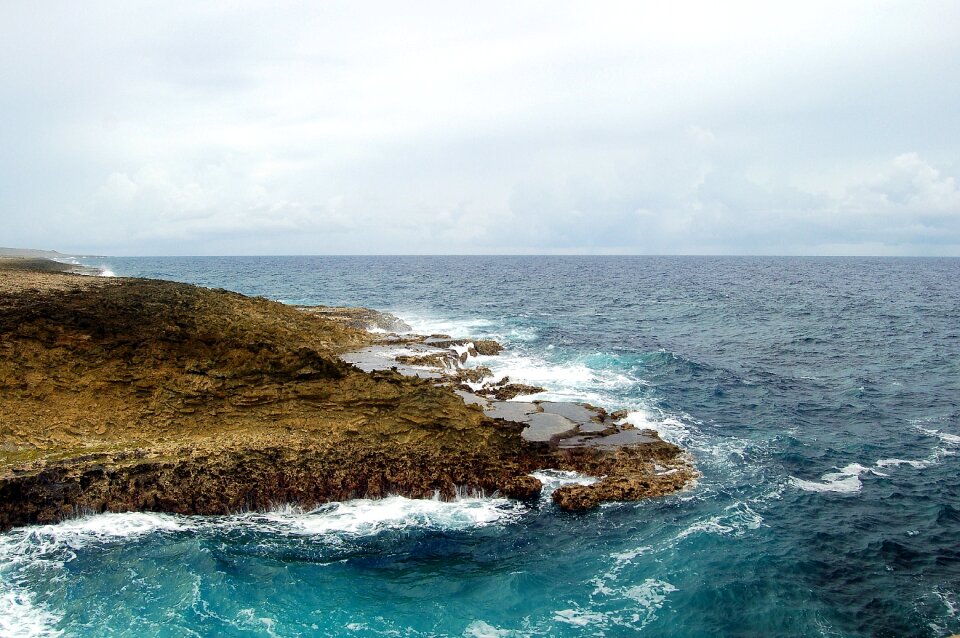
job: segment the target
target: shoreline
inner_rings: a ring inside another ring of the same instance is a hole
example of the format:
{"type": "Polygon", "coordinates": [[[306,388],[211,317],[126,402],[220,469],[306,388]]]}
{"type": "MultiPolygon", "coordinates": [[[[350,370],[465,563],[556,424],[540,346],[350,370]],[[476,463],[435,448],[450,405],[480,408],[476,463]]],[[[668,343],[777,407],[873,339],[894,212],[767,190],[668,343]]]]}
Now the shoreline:
{"type": "MultiPolygon", "coordinates": [[[[76,276],[61,262],[0,259],[0,395],[0,529],[61,520],[83,512],[150,511],[189,514],[223,514],[289,503],[308,508],[328,502],[389,495],[453,498],[462,489],[522,498],[537,496],[542,485],[529,473],[546,468],[575,471],[602,478],[591,486],[567,486],[554,491],[553,500],[565,509],[587,509],[609,500],[633,500],[679,491],[697,476],[691,460],[680,448],[647,433],[630,444],[561,446],[575,435],[590,439],[630,432],[599,411],[583,419],[572,434],[553,412],[571,409],[537,404],[533,412],[490,415],[502,407],[510,383],[493,386],[493,396],[474,399],[463,395],[478,389],[454,373],[443,380],[404,375],[401,362],[364,371],[342,359],[345,355],[401,339],[385,331],[396,318],[364,309],[302,309],[235,293],[158,280],[76,276]],[[532,416],[553,426],[539,436],[529,437],[532,416]],[[357,327],[373,317],[388,323],[377,334],[357,327]]],[[[462,340],[407,336],[442,357],[470,355],[462,340]]]]}

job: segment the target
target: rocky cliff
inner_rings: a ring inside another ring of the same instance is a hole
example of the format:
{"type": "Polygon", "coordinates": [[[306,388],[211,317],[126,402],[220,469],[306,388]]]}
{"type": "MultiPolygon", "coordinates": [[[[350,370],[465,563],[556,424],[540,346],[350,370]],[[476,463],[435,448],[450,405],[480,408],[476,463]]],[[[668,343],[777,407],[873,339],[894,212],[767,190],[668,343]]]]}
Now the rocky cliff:
{"type": "Polygon", "coordinates": [[[377,337],[330,313],[306,312],[268,300],[166,281],[78,276],[49,261],[0,259],[0,528],[52,521],[85,512],[141,510],[210,514],[296,503],[307,507],[333,500],[394,494],[453,497],[459,487],[525,498],[539,494],[540,484],[527,474],[541,468],[571,469],[607,477],[595,485],[563,487],[553,498],[569,510],[590,507],[603,500],[642,498],[681,489],[695,474],[681,449],[660,440],[616,449],[570,448],[528,441],[519,435],[524,425],[491,418],[446,387],[390,370],[363,372],[338,356],[371,345],[377,337]]]}

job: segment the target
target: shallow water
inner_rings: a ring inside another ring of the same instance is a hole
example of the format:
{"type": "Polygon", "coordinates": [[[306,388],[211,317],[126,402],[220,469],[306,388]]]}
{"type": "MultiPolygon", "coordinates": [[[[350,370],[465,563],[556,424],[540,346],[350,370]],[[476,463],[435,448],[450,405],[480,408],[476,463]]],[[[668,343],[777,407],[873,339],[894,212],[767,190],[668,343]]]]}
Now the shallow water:
{"type": "MultiPolygon", "coordinates": [[[[87,635],[612,636],[643,635],[939,636],[960,630],[960,259],[558,257],[285,257],[281,258],[117,258],[93,263],[117,273],[188,281],[301,304],[363,305],[394,311],[419,331],[500,338],[510,350],[484,362],[500,373],[549,389],[537,398],[588,401],[611,409],[628,408],[633,420],[692,450],[704,475],[694,490],[639,504],[613,504],[587,514],[562,514],[547,499],[530,507],[500,499],[468,497],[453,503],[392,499],[350,502],[306,513],[297,510],[208,518],[139,514],[105,515],[0,534],[0,635],[87,635]]],[[[551,485],[576,477],[552,476],[551,485]]]]}

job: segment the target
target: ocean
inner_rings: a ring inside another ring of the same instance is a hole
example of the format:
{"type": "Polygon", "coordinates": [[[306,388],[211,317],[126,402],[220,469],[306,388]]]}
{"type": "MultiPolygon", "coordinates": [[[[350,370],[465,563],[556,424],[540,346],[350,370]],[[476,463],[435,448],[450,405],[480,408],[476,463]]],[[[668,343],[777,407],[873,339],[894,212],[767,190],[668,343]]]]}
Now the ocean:
{"type": "MultiPolygon", "coordinates": [[[[475,495],[448,502],[403,499],[357,500],[305,512],[293,507],[213,518],[141,513],[99,515],[0,533],[0,635],[7,636],[946,636],[960,627],[960,259],[708,257],[437,257],[110,258],[88,261],[120,275],[162,278],[224,288],[294,304],[359,305],[394,312],[419,332],[496,338],[509,348],[502,356],[479,361],[514,379],[548,388],[536,398],[571,400],[631,411],[632,420],[691,450],[702,476],[696,485],[676,495],[637,503],[609,504],[588,513],[561,513],[547,497],[534,505],[475,495]]],[[[546,471],[547,490],[582,477],[546,471]]]]}

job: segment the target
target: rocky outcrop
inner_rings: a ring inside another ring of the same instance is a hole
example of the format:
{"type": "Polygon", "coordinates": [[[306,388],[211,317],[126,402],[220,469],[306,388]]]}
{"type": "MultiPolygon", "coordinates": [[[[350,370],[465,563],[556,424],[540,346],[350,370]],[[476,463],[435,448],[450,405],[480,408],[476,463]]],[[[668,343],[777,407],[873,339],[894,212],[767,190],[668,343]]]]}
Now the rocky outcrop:
{"type": "Polygon", "coordinates": [[[392,314],[365,308],[317,306],[295,306],[300,310],[311,314],[318,315],[342,323],[350,327],[362,330],[377,330],[389,332],[407,332],[412,329],[408,324],[392,314]]]}
{"type": "Polygon", "coordinates": [[[20,265],[0,273],[0,528],[53,521],[80,512],[143,510],[209,514],[270,507],[287,501],[308,507],[333,500],[391,494],[453,497],[459,487],[528,498],[539,493],[539,483],[527,474],[541,468],[571,469],[605,477],[593,491],[554,497],[562,506],[578,510],[611,497],[635,498],[662,493],[695,475],[679,448],[660,441],[657,464],[672,464],[677,473],[667,475],[654,468],[652,447],[620,452],[601,445],[570,448],[524,438],[526,423],[490,417],[480,405],[469,404],[448,387],[392,369],[364,371],[339,357],[372,345],[380,338],[354,325],[367,313],[308,312],[263,299],[165,281],[84,277],[60,272],[42,272],[20,265]]]}
{"type": "Polygon", "coordinates": [[[485,385],[474,392],[479,395],[503,401],[509,400],[524,395],[530,395],[545,392],[545,388],[521,383],[512,383],[507,379],[503,379],[498,382],[485,385]]]}

